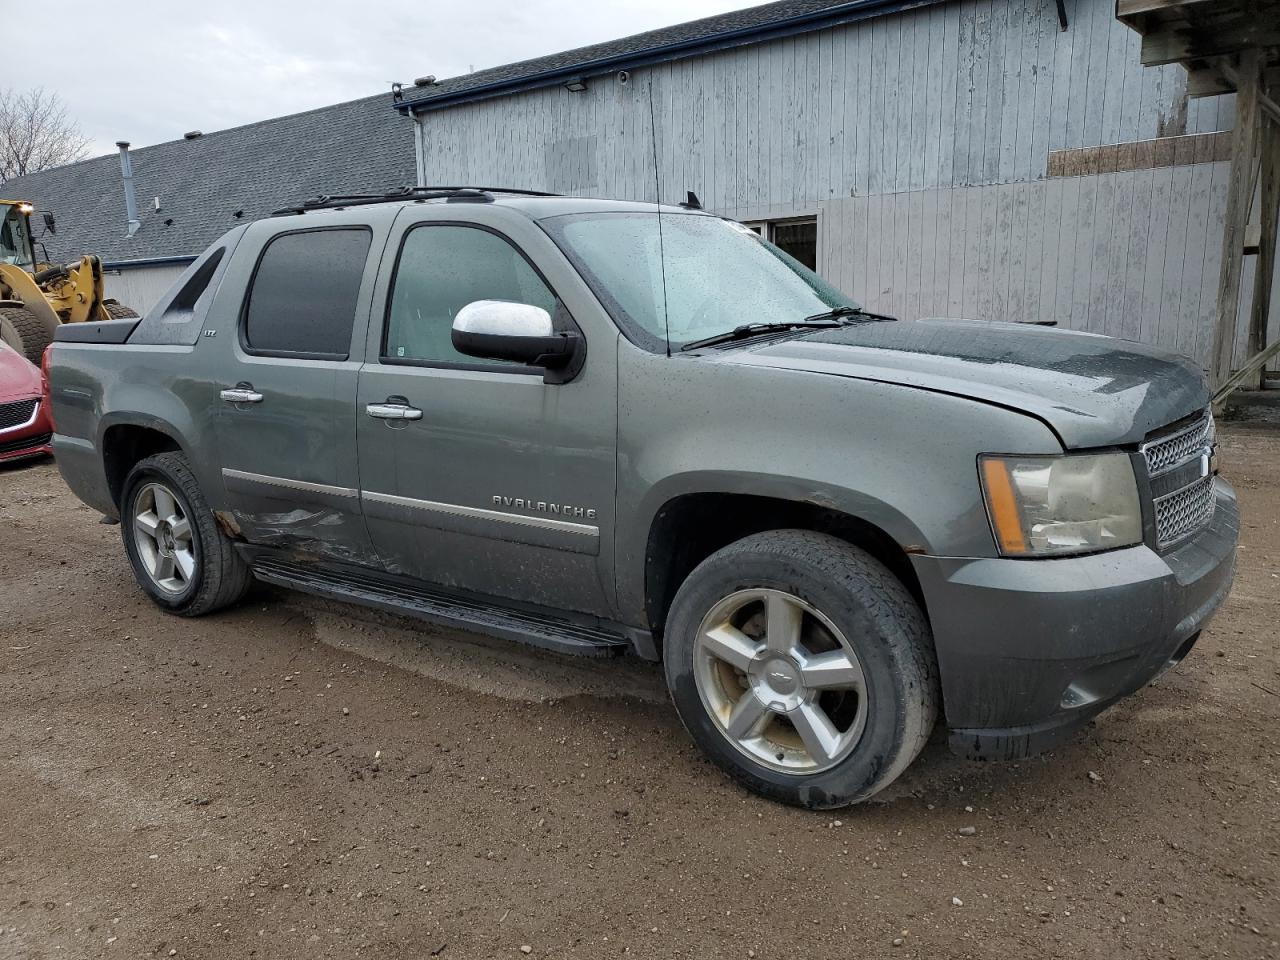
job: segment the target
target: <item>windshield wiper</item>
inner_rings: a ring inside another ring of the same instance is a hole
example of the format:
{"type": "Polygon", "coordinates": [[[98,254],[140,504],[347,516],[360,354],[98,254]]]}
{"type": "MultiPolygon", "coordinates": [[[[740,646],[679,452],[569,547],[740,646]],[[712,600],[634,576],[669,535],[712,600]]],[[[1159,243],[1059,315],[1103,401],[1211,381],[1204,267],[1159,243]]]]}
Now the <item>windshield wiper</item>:
{"type": "Polygon", "coordinates": [[[897,322],[898,318],[868,311],[860,307],[842,305],[828,311],[812,315],[805,318],[805,322],[832,320],[843,318],[851,318],[847,322],[859,322],[863,320],[869,320],[889,322],[897,322]]]}
{"type": "Polygon", "coordinates": [[[778,322],[766,322],[743,324],[729,331],[687,343],[680,347],[681,352],[748,338],[758,335],[773,332],[783,332],[802,329],[821,329],[843,326],[845,322],[838,317],[825,314],[796,321],[778,322]]]}

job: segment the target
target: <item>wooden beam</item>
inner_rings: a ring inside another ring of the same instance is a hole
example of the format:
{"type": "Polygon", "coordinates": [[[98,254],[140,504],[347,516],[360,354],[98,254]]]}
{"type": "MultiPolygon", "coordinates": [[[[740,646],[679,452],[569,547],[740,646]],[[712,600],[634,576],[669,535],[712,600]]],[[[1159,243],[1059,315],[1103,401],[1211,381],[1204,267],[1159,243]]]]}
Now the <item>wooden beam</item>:
{"type": "MultiPolygon", "coordinates": [[[[1277,213],[1280,206],[1280,123],[1271,122],[1262,124],[1260,151],[1261,204],[1260,217],[1260,234],[1255,268],[1253,298],[1249,330],[1248,351],[1251,356],[1264,352],[1273,291],[1272,287],[1275,265],[1278,221],[1277,213]]],[[[1258,388],[1264,387],[1266,378],[1266,368],[1259,368],[1258,388]]]]}
{"type": "Polygon", "coordinates": [[[1132,16],[1151,13],[1175,12],[1183,8],[1205,8],[1217,0],[1117,0],[1116,7],[1116,17],[1122,19],[1132,16]]]}
{"type": "MultiPolygon", "coordinates": [[[[1280,122],[1280,104],[1270,94],[1271,88],[1276,85],[1276,75],[1272,72],[1265,72],[1260,75],[1258,95],[1259,108],[1275,122],[1280,122]]],[[[1219,61],[1216,67],[1237,90],[1240,82],[1240,75],[1237,69],[1226,61],[1219,61]]]]}
{"type": "Polygon", "coordinates": [[[1211,67],[1187,67],[1188,77],[1186,87],[1186,94],[1188,98],[1196,98],[1223,95],[1234,91],[1234,84],[1219,72],[1211,67]]]}
{"type": "Polygon", "coordinates": [[[1280,339],[1278,339],[1267,348],[1249,360],[1217,389],[1212,397],[1212,404],[1217,411],[1227,397],[1258,371],[1263,370],[1270,360],[1280,354],[1280,339]]]}
{"type": "Polygon", "coordinates": [[[1224,21],[1219,25],[1179,22],[1160,23],[1142,34],[1140,59],[1144,66],[1150,66],[1223,56],[1238,53],[1251,48],[1280,46],[1280,24],[1269,18],[1241,18],[1224,21]]]}
{"type": "MultiPolygon", "coordinates": [[[[1195,98],[1224,95],[1235,91],[1237,72],[1231,57],[1220,57],[1206,60],[1195,60],[1182,63],[1188,74],[1186,89],[1187,98],[1195,98]]],[[[1280,122],[1280,65],[1264,70],[1260,104],[1265,111],[1280,122]]]]}
{"type": "Polygon", "coordinates": [[[1232,162],[1224,222],[1224,234],[1211,365],[1211,383],[1216,387],[1225,384],[1229,376],[1235,341],[1236,319],[1239,301],[1244,235],[1254,192],[1257,144],[1261,119],[1259,114],[1260,58],[1257,49],[1242,53],[1237,85],[1236,116],[1232,139],[1232,162]]]}

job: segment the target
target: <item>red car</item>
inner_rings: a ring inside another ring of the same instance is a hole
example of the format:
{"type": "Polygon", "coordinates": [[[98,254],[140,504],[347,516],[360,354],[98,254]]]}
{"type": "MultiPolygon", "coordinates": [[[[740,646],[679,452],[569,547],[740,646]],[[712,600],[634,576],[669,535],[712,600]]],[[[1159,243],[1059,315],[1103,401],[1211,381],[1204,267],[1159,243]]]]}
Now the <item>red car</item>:
{"type": "Polygon", "coordinates": [[[43,372],[4,343],[0,341],[0,462],[50,454],[53,425],[43,385],[44,379],[43,372]]]}

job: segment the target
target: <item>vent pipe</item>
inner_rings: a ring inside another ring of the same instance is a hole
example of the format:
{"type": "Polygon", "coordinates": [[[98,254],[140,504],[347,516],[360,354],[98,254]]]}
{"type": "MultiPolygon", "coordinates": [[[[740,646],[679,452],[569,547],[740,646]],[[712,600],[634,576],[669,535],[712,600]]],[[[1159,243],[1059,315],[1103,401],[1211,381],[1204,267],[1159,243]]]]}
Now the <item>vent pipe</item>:
{"type": "Polygon", "coordinates": [[[141,225],[138,213],[131,161],[129,153],[129,141],[118,141],[116,145],[120,152],[121,171],[124,189],[128,236],[132,237],[137,231],[141,225]]]}

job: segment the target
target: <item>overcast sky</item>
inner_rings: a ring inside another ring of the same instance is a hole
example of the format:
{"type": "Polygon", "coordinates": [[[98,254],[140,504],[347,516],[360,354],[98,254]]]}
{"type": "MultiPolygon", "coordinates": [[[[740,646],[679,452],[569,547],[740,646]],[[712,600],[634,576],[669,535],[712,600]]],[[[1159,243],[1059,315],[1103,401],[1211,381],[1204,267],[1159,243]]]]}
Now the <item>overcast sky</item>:
{"type": "Polygon", "coordinates": [[[0,57],[0,87],[43,86],[58,93],[98,153],[113,152],[115,141],[125,139],[137,147],[178,138],[188,130],[211,131],[389,91],[389,83],[433,73],[440,78],[551,53],[755,4],[730,0],[607,0],[601,3],[564,0],[310,0],[225,0],[198,4],[176,0],[61,0],[54,6],[3,0],[3,33],[12,39],[0,57]]]}

